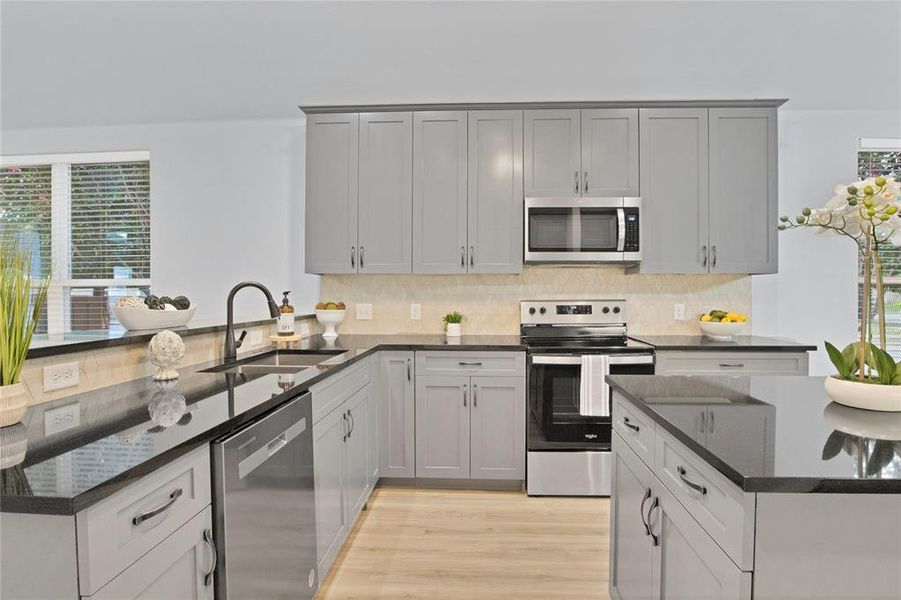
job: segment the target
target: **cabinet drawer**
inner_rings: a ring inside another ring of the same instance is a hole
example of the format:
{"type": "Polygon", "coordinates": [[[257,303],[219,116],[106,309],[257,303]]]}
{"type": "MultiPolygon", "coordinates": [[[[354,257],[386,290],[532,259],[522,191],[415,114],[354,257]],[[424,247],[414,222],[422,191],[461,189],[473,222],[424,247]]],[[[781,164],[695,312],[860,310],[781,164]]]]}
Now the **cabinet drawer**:
{"type": "Polygon", "coordinates": [[[753,494],[746,494],[664,431],[658,428],[656,439],[654,471],[663,484],[737,565],[744,570],[751,570],[753,566],[753,530],[755,503],[753,494]]]}
{"type": "Polygon", "coordinates": [[[312,399],[312,420],[315,424],[352,395],[370,382],[370,359],[366,358],[311,387],[312,399]]]}
{"type": "Polygon", "coordinates": [[[169,600],[211,600],[214,595],[212,572],[214,564],[214,549],[207,536],[212,540],[212,509],[207,507],[92,596],[83,598],[94,600],[127,600],[141,598],[165,598],[169,600]]]}
{"type": "Polygon", "coordinates": [[[613,428],[642,460],[651,467],[654,463],[655,433],[655,425],[653,421],[635,408],[626,400],[614,392],[612,416],[613,428]]]}
{"type": "Polygon", "coordinates": [[[731,374],[808,375],[808,353],[713,352],[657,352],[656,375],[704,374],[731,374]]]}
{"type": "Polygon", "coordinates": [[[166,538],[211,503],[210,480],[210,459],[208,446],[203,446],[148,475],[99,503],[77,514],[76,518],[79,582],[81,595],[91,595],[166,538]]]}
{"type": "Polygon", "coordinates": [[[415,353],[415,371],[417,376],[457,376],[461,375],[506,376],[525,376],[525,354],[521,352],[483,352],[447,351],[426,351],[415,353]]]}

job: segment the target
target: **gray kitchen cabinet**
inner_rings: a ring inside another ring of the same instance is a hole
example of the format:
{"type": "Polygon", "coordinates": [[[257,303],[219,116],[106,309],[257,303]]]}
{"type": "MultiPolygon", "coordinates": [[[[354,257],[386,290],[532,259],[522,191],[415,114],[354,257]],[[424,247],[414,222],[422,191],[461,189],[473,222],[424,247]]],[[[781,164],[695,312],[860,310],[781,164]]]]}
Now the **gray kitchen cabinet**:
{"type": "Polygon", "coordinates": [[[470,388],[469,377],[461,376],[443,377],[439,376],[417,377],[415,398],[416,446],[415,470],[417,477],[469,479],[470,475],[470,388]]]}
{"type": "Polygon", "coordinates": [[[214,592],[211,567],[214,563],[212,544],[206,541],[205,536],[212,538],[212,510],[208,506],[153,549],[118,575],[110,582],[94,594],[82,598],[93,600],[165,599],[170,600],[212,600],[214,592]]]}
{"type": "Polygon", "coordinates": [[[471,377],[470,381],[471,391],[471,479],[525,479],[525,378],[507,377],[471,377]]]}
{"type": "Polygon", "coordinates": [[[442,111],[438,112],[417,112],[413,114],[412,269],[414,273],[467,273],[468,255],[467,222],[467,113],[463,111],[442,111]]]}
{"type": "Polygon", "coordinates": [[[346,401],[346,411],[348,427],[345,446],[346,460],[346,503],[348,511],[347,523],[352,524],[368,499],[371,460],[370,460],[372,428],[372,420],[370,386],[365,386],[346,401]]]}
{"type": "Polygon", "coordinates": [[[367,496],[372,491],[378,482],[380,477],[380,431],[381,427],[380,416],[382,409],[382,403],[379,372],[380,368],[380,351],[369,357],[367,361],[370,373],[370,432],[369,471],[367,496]]]}
{"type": "Polygon", "coordinates": [[[524,179],[525,197],[580,197],[582,188],[581,173],[582,149],[579,109],[542,109],[524,111],[524,179]]]}
{"type": "Polygon", "coordinates": [[[640,186],[643,199],[642,212],[644,242],[642,246],[643,255],[640,270],[646,273],[707,273],[709,260],[708,227],[708,117],[706,108],[681,108],[677,109],[641,109],[640,114],[640,186]]]}
{"type": "Polygon", "coordinates": [[[413,120],[411,112],[385,112],[381,113],[362,113],[359,117],[359,196],[357,244],[357,265],[359,273],[409,273],[412,269],[412,171],[413,120]]]}
{"type": "Polygon", "coordinates": [[[347,428],[346,411],[342,404],[315,424],[313,428],[314,446],[314,469],[317,536],[317,551],[320,580],[324,579],[329,568],[338,552],[349,529],[346,486],[347,475],[346,458],[346,434],[347,428]]]}
{"type": "Polygon", "coordinates": [[[379,385],[380,448],[379,467],[381,476],[388,477],[410,478],[415,477],[415,411],[414,396],[415,386],[413,376],[413,351],[384,351],[379,353],[379,385]]]}
{"type": "Polygon", "coordinates": [[[610,569],[609,577],[611,597],[624,600],[654,598],[655,586],[653,577],[655,549],[645,517],[646,511],[651,503],[654,475],[632,452],[616,447],[624,442],[616,434],[613,441],[614,449],[611,485],[611,514],[610,569]]]}
{"type": "Polygon", "coordinates": [[[523,268],[523,112],[518,110],[470,111],[468,120],[468,271],[475,273],[519,273],[523,268]]]}
{"type": "Polygon", "coordinates": [[[586,109],[581,111],[581,147],[582,195],[598,197],[639,197],[639,129],[637,109],[586,109]]]}
{"type": "Polygon", "coordinates": [[[807,375],[809,371],[809,357],[807,352],[766,352],[728,351],[657,351],[655,373],[661,375],[807,375]]]}
{"type": "Polygon", "coordinates": [[[709,113],[709,217],[710,273],[772,273],[778,270],[778,231],[776,227],[778,216],[777,141],[777,110],[773,108],[710,108],[709,113]]]}
{"type": "Polygon", "coordinates": [[[351,273],[357,271],[357,235],[359,114],[322,114],[307,116],[307,124],[305,219],[308,225],[305,229],[305,261],[307,273],[351,273]]]}

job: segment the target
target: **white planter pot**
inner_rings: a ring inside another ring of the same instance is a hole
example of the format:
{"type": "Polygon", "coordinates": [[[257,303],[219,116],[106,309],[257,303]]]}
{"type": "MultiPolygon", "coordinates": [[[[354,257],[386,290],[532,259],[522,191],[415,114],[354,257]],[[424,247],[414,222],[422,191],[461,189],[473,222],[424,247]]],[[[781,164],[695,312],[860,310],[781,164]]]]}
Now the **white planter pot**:
{"type": "Polygon", "coordinates": [[[447,323],[446,326],[446,337],[461,337],[462,333],[461,323],[447,323]]]}
{"type": "Polygon", "coordinates": [[[28,397],[23,383],[19,382],[15,384],[0,386],[0,427],[5,427],[20,422],[24,416],[28,406],[28,397]]]}
{"type": "Polygon", "coordinates": [[[834,402],[850,407],[874,411],[901,412],[901,386],[893,385],[883,385],[843,380],[833,376],[825,379],[825,389],[827,394],[834,402]]]}

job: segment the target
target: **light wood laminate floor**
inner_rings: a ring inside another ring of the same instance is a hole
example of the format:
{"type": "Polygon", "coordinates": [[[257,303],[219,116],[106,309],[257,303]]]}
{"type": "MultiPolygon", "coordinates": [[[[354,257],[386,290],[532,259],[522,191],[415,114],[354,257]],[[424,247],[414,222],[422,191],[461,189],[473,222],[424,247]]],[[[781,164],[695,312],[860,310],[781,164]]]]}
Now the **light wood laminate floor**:
{"type": "Polygon", "coordinates": [[[377,488],[337,558],[329,577],[323,582],[316,600],[376,599],[557,599],[606,600],[608,596],[609,499],[603,498],[531,498],[520,492],[461,491],[377,488]]]}

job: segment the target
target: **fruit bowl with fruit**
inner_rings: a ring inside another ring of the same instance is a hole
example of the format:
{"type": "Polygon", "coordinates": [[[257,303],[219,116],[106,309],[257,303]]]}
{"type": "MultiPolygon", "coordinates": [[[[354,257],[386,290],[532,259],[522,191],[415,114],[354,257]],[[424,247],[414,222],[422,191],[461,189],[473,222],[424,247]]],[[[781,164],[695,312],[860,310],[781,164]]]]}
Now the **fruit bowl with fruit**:
{"type": "Polygon", "coordinates": [[[315,305],[315,313],[318,321],[325,327],[325,331],[322,335],[323,338],[329,339],[333,339],[337,337],[336,326],[340,324],[343,320],[346,312],[346,305],[342,302],[330,302],[320,302],[315,305]]]}
{"type": "Polygon", "coordinates": [[[734,336],[744,331],[747,324],[747,316],[741,313],[719,310],[713,310],[700,316],[699,323],[700,327],[704,334],[711,338],[716,340],[727,341],[731,340],[734,336]]]}

